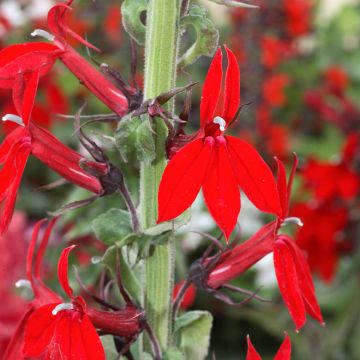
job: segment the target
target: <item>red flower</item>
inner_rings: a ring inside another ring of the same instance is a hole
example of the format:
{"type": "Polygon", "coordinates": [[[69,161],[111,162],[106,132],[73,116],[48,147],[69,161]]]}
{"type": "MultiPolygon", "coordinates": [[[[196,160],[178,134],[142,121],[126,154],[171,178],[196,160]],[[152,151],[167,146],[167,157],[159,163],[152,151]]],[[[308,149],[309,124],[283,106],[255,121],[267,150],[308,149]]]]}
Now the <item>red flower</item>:
{"type": "MultiPolygon", "coordinates": [[[[289,336],[285,333],[285,338],[274,358],[274,360],[290,360],[291,358],[291,344],[289,336]]],[[[256,350],[252,344],[250,338],[249,334],[247,337],[248,350],[247,353],[246,360],[261,360],[261,357],[256,350]]]]}
{"type": "Polygon", "coordinates": [[[287,32],[290,36],[297,37],[306,34],[310,30],[311,18],[311,4],[309,0],[284,0],[283,3],[286,19],[287,32]]]}
{"type": "Polygon", "coordinates": [[[31,303],[18,326],[4,356],[8,360],[17,360],[26,357],[35,357],[43,354],[51,358],[71,359],[74,357],[85,360],[90,359],[105,359],[101,343],[95,327],[105,333],[121,337],[130,342],[134,340],[142,329],[143,311],[133,305],[128,297],[124,298],[127,304],[125,308],[112,311],[98,310],[87,305],[82,297],[73,295],[73,291],[68,282],[68,255],[74,246],[67,247],[61,254],[58,265],[58,276],[60,284],[70,299],[70,303],[64,303],[61,297],[45,286],[41,278],[41,264],[51,232],[56,220],[54,218],[46,229],[35,256],[35,247],[40,229],[45,220],[39,221],[35,226],[31,242],[29,246],[26,264],[27,279],[30,283],[34,294],[34,299],[31,303]]]}
{"type": "Polygon", "coordinates": [[[66,24],[65,18],[73,0],[69,0],[66,4],[59,4],[52,7],[48,14],[48,25],[53,33],[53,35],[41,30],[35,30],[33,35],[42,35],[54,42],[51,44],[41,42],[29,43],[9,46],[0,52],[0,88],[13,88],[13,97],[15,106],[18,109],[27,91],[33,92],[26,87],[36,83],[28,80],[37,72],[39,77],[45,75],[51,68],[58,57],[80,81],[98,98],[111,109],[121,117],[128,111],[128,102],[124,94],[118,89],[100,72],[95,67],[91,65],[66,42],[66,34],[70,35],[83,44],[93,49],[98,50],[93,46],[70,29],[66,24]]]}
{"type": "MultiPolygon", "coordinates": [[[[0,165],[2,165],[0,172],[0,212],[1,216],[0,223],[0,233],[4,232],[10,223],[16,199],[17,193],[25,166],[30,153],[46,164],[66,179],[82,187],[100,195],[103,191],[102,185],[98,179],[82,169],[80,165],[83,162],[100,170],[106,173],[107,169],[106,163],[97,163],[87,160],[82,156],[63,144],[48,131],[35,125],[30,122],[32,112],[39,78],[41,70],[40,68],[30,74],[29,78],[23,82],[22,93],[16,100],[17,110],[21,117],[13,115],[7,115],[2,119],[12,121],[20,125],[12,132],[8,135],[0,146],[0,165]]],[[[14,93],[17,93],[15,84],[14,93]]]]}
{"type": "Polygon", "coordinates": [[[262,62],[265,67],[269,69],[272,69],[279,65],[284,59],[290,55],[290,46],[283,41],[274,37],[269,35],[265,35],[262,40],[261,44],[262,50],[262,62]]]}
{"type": "Polygon", "coordinates": [[[81,297],[74,297],[73,291],[68,282],[68,257],[70,252],[74,246],[70,246],[63,251],[59,260],[58,267],[58,276],[61,286],[70,299],[71,303],[51,303],[40,307],[33,312],[27,321],[25,332],[23,352],[25,357],[36,357],[44,354],[46,358],[55,358],[68,359],[75,358],[87,360],[95,359],[98,360],[105,359],[105,354],[99,337],[86,312],[86,305],[84,301],[81,297]]]}
{"type": "Polygon", "coordinates": [[[325,73],[324,73],[326,85],[327,90],[332,94],[339,97],[343,97],[344,91],[349,84],[350,82],[349,78],[347,74],[341,66],[337,66],[335,65],[326,69],[325,73]]]}
{"type": "Polygon", "coordinates": [[[338,198],[346,200],[354,198],[360,192],[360,179],[358,174],[352,168],[351,163],[356,153],[356,148],[360,142],[357,135],[348,136],[347,142],[345,143],[341,158],[337,163],[331,163],[321,162],[315,159],[309,161],[302,171],[302,175],[305,181],[306,188],[312,190],[317,200],[321,201],[325,201],[338,198]]]}
{"type": "MultiPolygon", "coordinates": [[[[246,241],[222,253],[216,264],[211,269],[206,280],[206,286],[215,290],[243,273],[259,260],[272,251],[274,255],[274,265],[279,288],[282,295],[283,299],[296,326],[297,331],[306,323],[306,313],[322,323],[323,321],[319,306],[316,298],[315,291],[309,268],[304,255],[300,249],[292,239],[286,235],[277,234],[280,227],[287,219],[289,208],[289,200],[296,163],[293,168],[287,185],[285,169],[282,163],[278,160],[278,189],[282,208],[282,212],[276,221],[266,225],[246,241]]],[[[205,264],[212,260],[206,259],[205,264]]]]}
{"type": "Polygon", "coordinates": [[[245,142],[235,137],[224,135],[224,132],[236,115],[240,99],[239,68],[234,54],[226,47],[228,63],[223,94],[221,96],[222,68],[222,52],[219,48],[210,66],[203,88],[200,109],[200,129],[196,139],[187,144],[169,161],[160,183],[158,200],[159,206],[158,222],[169,220],[178,216],[192,204],[202,187],[208,209],[216,222],[228,239],[235,226],[240,209],[240,198],[239,185],[249,198],[260,210],[277,214],[281,211],[274,178],[269,168],[254,148],[245,142]]]}
{"type": "Polygon", "coordinates": [[[66,4],[57,4],[50,9],[48,15],[48,25],[54,37],[52,41],[61,51],[60,59],[77,78],[99,99],[117,114],[122,117],[128,110],[128,102],[124,94],[118,89],[101,73],[80,55],[67,43],[66,38],[68,34],[86,46],[98,51],[98,49],[70,29],[66,23],[66,17],[73,0],[68,0],[66,4]]]}
{"type": "Polygon", "coordinates": [[[298,245],[307,252],[307,261],[312,271],[318,274],[325,282],[331,282],[334,277],[339,257],[346,249],[351,249],[351,243],[343,238],[343,232],[349,222],[349,217],[348,210],[343,206],[339,204],[334,204],[330,202],[326,202],[315,205],[302,203],[295,204],[292,210],[293,214],[300,217],[304,221],[304,226],[298,229],[295,239],[298,245]]]}
{"type": "Polygon", "coordinates": [[[264,83],[262,87],[262,91],[264,99],[270,106],[279,107],[283,106],[287,103],[287,99],[284,93],[285,88],[290,84],[290,79],[289,75],[285,74],[277,73],[279,74],[274,74],[268,77],[264,83]]]}

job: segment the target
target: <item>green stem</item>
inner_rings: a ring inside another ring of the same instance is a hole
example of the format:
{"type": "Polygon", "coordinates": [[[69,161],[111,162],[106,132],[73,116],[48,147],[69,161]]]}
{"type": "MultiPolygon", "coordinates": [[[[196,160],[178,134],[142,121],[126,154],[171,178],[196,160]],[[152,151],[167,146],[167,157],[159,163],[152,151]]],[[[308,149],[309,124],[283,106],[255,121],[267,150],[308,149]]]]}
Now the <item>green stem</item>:
{"type": "MultiPolygon", "coordinates": [[[[177,49],[180,11],[180,0],[149,0],[147,16],[145,53],[145,84],[144,93],[145,99],[153,98],[161,93],[169,90],[175,86],[177,49]]],[[[167,243],[156,247],[150,257],[145,260],[144,271],[144,305],[148,321],[158,339],[162,350],[166,349],[170,343],[171,325],[171,302],[173,286],[174,260],[174,246],[172,236],[167,243]]],[[[163,171],[166,165],[166,158],[165,145],[167,134],[167,129],[162,120],[157,118],[154,123],[154,128],[156,147],[156,159],[151,165],[143,163],[141,167],[140,190],[140,211],[143,229],[145,229],[155,225],[157,217],[157,200],[158,188],[163,171]]],[[[145,351],[151,350],[149,344],[145,342],[145,351]]],[[[168,110],[172,110],[172,104],[168,104],[168,110]]]]}

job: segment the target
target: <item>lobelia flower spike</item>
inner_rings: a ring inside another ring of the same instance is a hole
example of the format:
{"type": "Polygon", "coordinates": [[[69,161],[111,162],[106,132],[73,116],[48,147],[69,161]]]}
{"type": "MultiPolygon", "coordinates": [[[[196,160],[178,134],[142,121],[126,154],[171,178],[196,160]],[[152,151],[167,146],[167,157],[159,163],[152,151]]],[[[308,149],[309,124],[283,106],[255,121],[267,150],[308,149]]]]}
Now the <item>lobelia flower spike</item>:
{"type": "MultiPolygon", "coordinates": [[[[285,336],[284,340],[276,354],[274,358],[274,360],[290,360],[291,358],[291,343],[290,338],[286,332],[285,331],[285,336]]],[[[248,348],[247,353],[246,360],[259,360],[263,359],[261,357],[256,350],[251,342],[250,337],[248,334],[247,339],[248,348]]]]}
{"type": "Polygon", "coordinates": [[[314,285],[311,276],[309,266],[302,251],[288,235],[278,234],[280,227],[288,222],[294,222],[301,226],[301,221],[296,218],[287,218],[289,210],[289,204],[292,182],[297,164],[297,158],[295,157],[294,165],[291,171],[288,181],[286,181],[286,173],[284,165],[278,160],[278,178],[277,182],[282,209],[281,214],[276,220],[264,226],[251,237],[242,243],[221,253],[217,256],[204,259],[200,265],[204,268],[200,277],[198,267],[195,281],[199,282],[198,286],[202,287],[211,292],[215,291],[224,287],[228,287],[227,282],[241,275],[253,265],[269,253],[273,252],[275,272],[280,291],[297,331],[305,325],[307,313],[322,324],[324,324],[319,305],[316,298],[314,285]]]}
{"type": "Polygon", "coordinates": [[[200,108],[200,129],[195,140],[188,143],[173,156],[166,167],[160,183],[158,198],[158,222],[170,220],[178,216],[192,204],[202,187],[206,204],[213,218],[224,234],[227,241],[235,226],[241,208],[239,186],[256,206],[263,211],[280,215],[281,208],[274,178],[270,169],[255,149],[247,143],[233,136],[224,135],[224,132],[235,118],[239,109],[240,97],[240,73],[236,58],[230,49],[225,47],[228,63],[225,78],[225,84],[222,92],[222,50],[218,49],[212,61],[203,87],[200,108]]]}

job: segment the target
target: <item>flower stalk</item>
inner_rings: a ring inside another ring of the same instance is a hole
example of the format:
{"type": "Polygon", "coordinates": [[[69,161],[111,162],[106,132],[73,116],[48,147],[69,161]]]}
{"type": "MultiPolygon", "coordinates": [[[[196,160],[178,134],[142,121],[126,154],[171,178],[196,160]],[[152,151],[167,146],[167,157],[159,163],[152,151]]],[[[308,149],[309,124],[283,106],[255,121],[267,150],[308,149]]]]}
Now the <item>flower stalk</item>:
{"type": "MultiPolygon", "coordinates": [[[[148,4],[145,52],[145,77],[144,100],[154,98],[161,93],[168,91],[175,86],[177,50],[180,10],[180,0],[150,0],[148,4]]],[[[144,269],[144,306],[149,324],[154,331],[162,350],[166,349],[170,343],[171,323],[171,299],[173,288],[174,256],[174,249],[173,240],[170,235],[169,241],[164,244],[157,246],[151,256],[145,260],[144,269]]],[[[156,224],[157,214],[157,199],[159,183],[166,164],[166,151],[165,147],[168,129],[160,118],[155,118],[153,126],[156,148],[156,159],[150,164],[143,163],[141,167],[140,188],[140,210],[142,225],[144,229],[148,228],[156,224]]],[[[165,106],[169,111],[173,107],[172,102],[168,102],[165,106]]],[[[150,350],[150,344],[146,341],[144,350],[150,350]]]]}

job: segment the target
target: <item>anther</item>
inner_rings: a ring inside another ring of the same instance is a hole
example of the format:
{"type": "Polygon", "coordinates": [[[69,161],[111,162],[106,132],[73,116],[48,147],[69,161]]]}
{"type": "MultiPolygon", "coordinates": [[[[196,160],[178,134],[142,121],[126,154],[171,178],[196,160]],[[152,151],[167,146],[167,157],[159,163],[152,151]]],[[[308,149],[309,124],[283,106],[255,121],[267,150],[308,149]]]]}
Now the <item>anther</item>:
{"type": "Polygon", "coordinates": [[[53,315],[55,316],[56,315],[61,311],[66,310],[73,310],[75,309],[73,304],[71,303],[62,303],[58,305],[53,309],[52,314],[53,315]]]}
{"type": "Polygon", "coordinates": [[[22,126],[25,126],[24,122],[22,118],[16,115],[12,114],[7,114],[2,117],[2,121],[10,121],[22,126]]]}
{"type": "Polygon", "coordinates": [[[290,223],[296,224],[297,225],[301,227],[304,225],[300,218],[296,217],[289,217],[285,219],[284,220],[282,226],[284,226],[290,223]]]}
{"type": "Polygon", "coordinates": [[[40,29],[35,29],[31,34],[31,36],[35,37],[37,36],[42,37],[48,40],[49,41],[53,42],[55,38],[55,36],[48,32],[44,30],[40,29]]]}
{"type": "Polygon", "coordinates": [[[222,118],[218,116],[216,116],[213,121],[214,124],[218,124],[221,131],[225,131],[226,125],[226,121],[222,118]]]}

